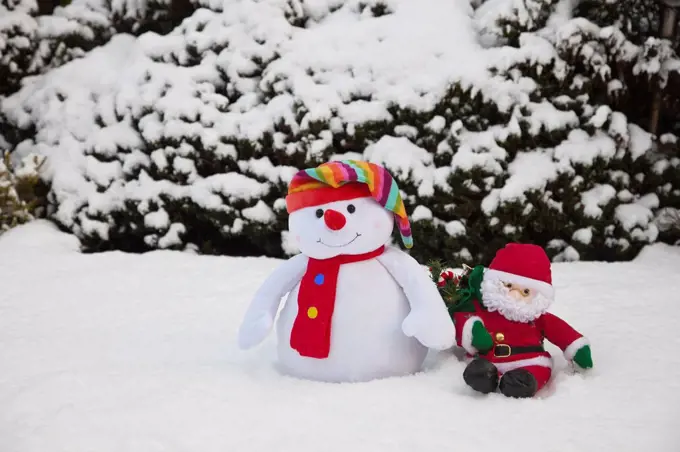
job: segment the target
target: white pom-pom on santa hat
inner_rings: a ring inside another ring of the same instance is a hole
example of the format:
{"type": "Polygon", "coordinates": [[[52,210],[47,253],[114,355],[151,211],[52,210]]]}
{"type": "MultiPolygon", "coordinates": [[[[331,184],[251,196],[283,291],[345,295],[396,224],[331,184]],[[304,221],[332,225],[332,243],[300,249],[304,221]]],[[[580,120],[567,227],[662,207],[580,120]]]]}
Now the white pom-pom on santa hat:
{"type": "Polygon", "coordinates": [[[503,248],[499,250],[484,274],[484,280],[493,280],[516,284],[528,288],[536,290],[549,299],[554,300],[554,289],[552,285],[551,263],[543,248],[537,245],[530,244],[510,243],[503,248]]]}

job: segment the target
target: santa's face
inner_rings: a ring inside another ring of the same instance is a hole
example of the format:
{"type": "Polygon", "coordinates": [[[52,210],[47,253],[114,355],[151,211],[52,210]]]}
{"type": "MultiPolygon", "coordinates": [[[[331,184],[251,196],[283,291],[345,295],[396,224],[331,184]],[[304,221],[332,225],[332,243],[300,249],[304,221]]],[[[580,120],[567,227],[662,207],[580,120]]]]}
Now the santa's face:
{"type": "Polygon", "coordinates": [[[481,288],[482,296],[482,301],[485,307],[490,311],[497,311],[509,320],[526,323],[535,319],[547,311],[551,304],[551,300],[540,292],[535,289],[500,279],[484,277],[481,288]]]}
{"type": "Polygon", "coordinates": [[[317,206],[303,208],[295,211],[289,215],[289,230],[299,249],[304,255],[317,259],[324,259],[343,254],[356,255],[370,252],[387,243],[391,236],[394,225],[394,218],[391,212],[385,209],[371,197],[366,197],[343,201],[337,201],[317,206]]]}

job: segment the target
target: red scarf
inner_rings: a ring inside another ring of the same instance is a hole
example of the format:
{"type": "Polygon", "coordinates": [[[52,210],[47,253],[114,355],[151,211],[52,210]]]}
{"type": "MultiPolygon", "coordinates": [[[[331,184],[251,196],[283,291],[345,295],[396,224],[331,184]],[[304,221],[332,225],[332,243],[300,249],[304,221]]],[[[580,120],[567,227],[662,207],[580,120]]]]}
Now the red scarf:
{"type": "Polygon", "coordinates": [[[292,328],[290,342],[291,347],[299,352],[301,356],[322,359],[328,357],[330,351],[331,321],[335,303],[338,276],[341,265],[371,259],[383,254],[385,247],[383,246],[376,250],[368,253],[357,255],[342,255],[322,260],[310,258],[304,275],[302,279],[298,295],[298,313],[292,328]]]}

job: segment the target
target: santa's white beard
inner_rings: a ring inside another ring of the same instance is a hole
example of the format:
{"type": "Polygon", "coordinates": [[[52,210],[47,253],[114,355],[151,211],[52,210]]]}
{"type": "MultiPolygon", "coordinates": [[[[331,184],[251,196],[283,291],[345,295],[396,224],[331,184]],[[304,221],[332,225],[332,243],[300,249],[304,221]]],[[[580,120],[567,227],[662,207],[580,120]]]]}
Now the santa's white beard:
{"type": "Polygon", "coordinates": [[[484,279],[481,286],[482,300],[485,307],[490,311],[497,311],[502,315],[509,320],[525,323],[534,320],[547,311],[550,306],[552,300],[539,292],[534,292],[534,296],[530,300],[524,301],[516,300],[509,295],[509,289],[503,285],[503,281],[484,279]]]}

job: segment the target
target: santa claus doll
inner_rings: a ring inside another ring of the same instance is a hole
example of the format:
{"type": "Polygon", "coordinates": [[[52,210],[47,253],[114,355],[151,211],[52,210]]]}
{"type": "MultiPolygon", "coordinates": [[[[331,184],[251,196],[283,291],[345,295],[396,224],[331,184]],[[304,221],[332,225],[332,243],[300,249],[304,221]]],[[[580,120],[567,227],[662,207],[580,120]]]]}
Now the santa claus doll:
{"type": "Polygon", "coordinates": [[[478,290],[473,290],[472,312],[454,312],[457,345],[465,349],[470,360],[462,376],[468,386],[481,393],[489,393],[498,390],[507,397],[524,398],[533,396],[550,380],[553,364],[551,356],[544,348],[545,339],[559,347],[567,359],[583,369],[593,367],[588,339],[563,320],[547,311],[554,298],[551,276],[551,264],[542,247],[536,245],[512,243],[499,250],[489,267],[485,269],[478,290]]]}

